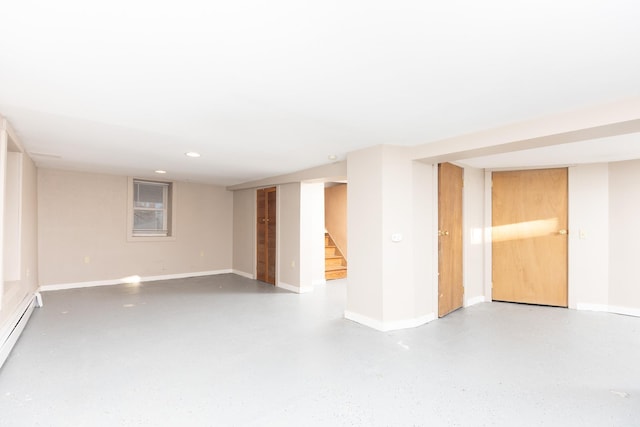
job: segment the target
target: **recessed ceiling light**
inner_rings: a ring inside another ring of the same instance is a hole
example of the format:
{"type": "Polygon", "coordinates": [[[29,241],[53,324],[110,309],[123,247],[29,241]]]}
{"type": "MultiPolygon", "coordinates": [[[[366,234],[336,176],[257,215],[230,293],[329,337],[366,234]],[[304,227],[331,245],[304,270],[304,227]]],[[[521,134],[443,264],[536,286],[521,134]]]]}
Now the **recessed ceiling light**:
{"type": "Polygon", "coordinates": [[[334,154],[330,155],[329,154],[328,159],[331,161],[333,161],[337,160],[338,156],[334,154]]]}
{"type": "Polygon", "coordinates": [[[168,173],[164,170],[155,170],[155,173],[160,174],[165,174],[168,173]]]}
{"type": "Polygon", "coordinates": [[[189,157],[196,158],[200,157],[201,155],[199,153],[195,152],[186,152],[185,155],[189,157]]]}

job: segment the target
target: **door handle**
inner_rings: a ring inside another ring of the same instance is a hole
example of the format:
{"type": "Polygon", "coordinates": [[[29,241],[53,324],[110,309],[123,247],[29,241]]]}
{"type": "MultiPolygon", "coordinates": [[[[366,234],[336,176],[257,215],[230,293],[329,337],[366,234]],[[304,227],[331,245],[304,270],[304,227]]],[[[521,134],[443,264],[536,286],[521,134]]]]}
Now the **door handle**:
{"type": "Polygon", "coordinates": [[[566,235],[568,234],[568,230],[564,229],[562,229],[558,231],[558,234],[562,235],[566,235]]]}
{"type": "Polygon", "coordinates": [[[449,236],[449,231],[446,231],[438,230],[438,236],[449,236]]]}

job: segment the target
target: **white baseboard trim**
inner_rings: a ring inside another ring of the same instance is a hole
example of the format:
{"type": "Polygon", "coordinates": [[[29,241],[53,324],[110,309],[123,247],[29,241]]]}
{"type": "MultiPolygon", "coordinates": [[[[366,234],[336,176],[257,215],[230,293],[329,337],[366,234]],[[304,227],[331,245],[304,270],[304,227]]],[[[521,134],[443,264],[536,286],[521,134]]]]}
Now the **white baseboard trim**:
{"type": "Polygon", "coordinates": [[[328,282],[324,279],[316,279],[318,280],[313,280],[312,283],[313,286],[324,285],[328,284],[326,283],[328,282]]]}
{"type": "MultiPolygon", "coordinates": [[[[131,276],[119,279],[97,281],[70,283],[62,284],[44,285],[40,286],[39,291],[42,292],[60,290],[83,288],[99,286],[103,286],[116,285],[134,282],[134,281],[131,276]]],[[[158,281],[176,279],[214,275],[232,273],[232,269],[225,269],[221,270],[205,271],[197,272],[162,275],[141,277],[135,280],[135,282],[140,282],[158,281]]]]}
{"type": "Polygon", "coordinates": [[[609,311],[609,307],[607,305],[601,304],[578,303],[577,303],[576,306],[576,310],[586,311],[607,312],[609,311]]]}
{"type": "Polygon", "coordinates": [[[478,297],[469,298],[469,299],[465,301],[464,307],[469,307],[477,304],[486,302],[486,298],[483,296],[476,296],[478,297]]]}
{"type": "Polygon", "coordinates": [[[412,319],[398,320],[400,321],[385,322],[370,318],[369,317],[345,310],[344,314],[345,318],[383,332],[395,330],[414,328],[426,324],[438,318],[433,312],[427,315],[412,319]]]}
{"type": "Polygon", "coordinates": [[[313,292],[314,289],[313,286],[306,286],[300,287],[294,286],[283,282],[279,282],[276,286],[283,289],[293,292],[301,294],[302,293],[306,293],[313,292]]]}
{"type": "Polygon", "coordinates": [[[636,317],[640,317],[640,309],[638,308],[623,307],[617,306],[612,306],[601,304],[577,303],[575,308],[578,310],[590,311],[603,312],[632,316],[636,317]]]}
{"type": "Polygon", "coordinates": [[[41,306],[41,297],[37,292],[26,297],[23,301],[17,308],[5,326],[0,331],[0,368],[3,365],[10,353],[21,334],[31,315],[35,306],[41,306]]]}
{"type": "Polygon", "coordinates": [[[233,269],[231,272],[234,274],[250,279],[254,280],[255,279],[253,274],[244,272],[239,270],[233,269]]]}
{"type": "Polygon", "coordinates": [[[636,308],[623,307],[615,306],[609,306],[609,310],[611,313],[618,314],[627,315],[629,316],[640,317],[640,309],[636,308]]]}

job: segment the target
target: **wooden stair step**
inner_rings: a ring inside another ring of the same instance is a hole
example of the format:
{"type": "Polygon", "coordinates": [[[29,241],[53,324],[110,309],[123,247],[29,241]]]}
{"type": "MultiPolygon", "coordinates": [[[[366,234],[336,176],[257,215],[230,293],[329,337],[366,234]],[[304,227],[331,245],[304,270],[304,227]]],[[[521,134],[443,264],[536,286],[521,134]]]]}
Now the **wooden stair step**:
{"type": "Polygon", "coordinates": [[[338,279],[347,277],[347,271],[346,260],[342,255],[329,234],[325,232],[325,279],[327,280],[338,279]]]}

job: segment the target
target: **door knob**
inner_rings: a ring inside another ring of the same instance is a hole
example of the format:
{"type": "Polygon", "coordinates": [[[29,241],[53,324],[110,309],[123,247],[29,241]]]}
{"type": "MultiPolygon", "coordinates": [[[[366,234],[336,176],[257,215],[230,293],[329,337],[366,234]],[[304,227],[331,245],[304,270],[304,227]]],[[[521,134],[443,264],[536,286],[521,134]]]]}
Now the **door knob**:
{"type": "Polygon", "coordinates": [[[438,230],[438,236],[447,236],[449,235],[449,231],[446,231],[438,230]]]}
{"type": "Polygon", "coordinates": [[[568,234],[568,230],[564,229],[562,229],[558,231],[558,234],[562,235],[566,235],[568,234]]]}

